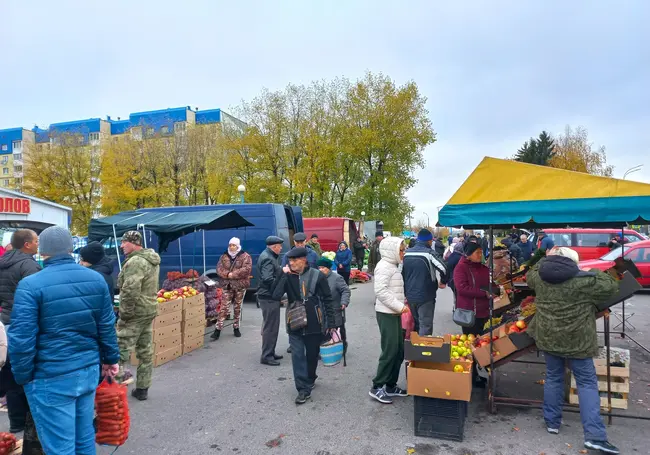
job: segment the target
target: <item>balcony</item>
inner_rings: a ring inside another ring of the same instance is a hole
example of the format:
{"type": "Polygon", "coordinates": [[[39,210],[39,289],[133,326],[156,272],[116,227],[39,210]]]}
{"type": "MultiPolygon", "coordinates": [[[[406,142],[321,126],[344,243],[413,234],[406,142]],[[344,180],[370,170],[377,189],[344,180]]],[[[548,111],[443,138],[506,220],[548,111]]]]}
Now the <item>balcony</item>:
{"type": "Polygon", "coordinates": [[[13,176],[14,178],[18,178],[22,179],[24,175],[23,171],[14,171],[13,176]]]}

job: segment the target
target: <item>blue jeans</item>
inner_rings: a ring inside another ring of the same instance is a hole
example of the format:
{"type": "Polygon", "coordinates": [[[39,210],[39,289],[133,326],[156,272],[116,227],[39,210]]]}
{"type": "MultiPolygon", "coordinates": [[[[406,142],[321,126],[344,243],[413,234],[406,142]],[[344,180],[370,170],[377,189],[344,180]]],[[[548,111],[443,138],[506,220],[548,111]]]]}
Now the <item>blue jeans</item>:
{"type": "Polygon", "coordinates": [[[575,378],[578,392],[580,411],[585,440],[603,441],[607,440],[606,430],[600,414],[600,399],[595,368],[592,358],[582,359],[571,359],[555,356],[545,352],[547,373],[544,388],[544,397],[543,412],[547,427],[555,429],[560,429],[565,391],[565,360],[569,365],[575,378]]]}
{"type": "Polygon", "coordinates": [[[295,386],[298,392],[306,393],[310,393],[312,386],[317,378],[316,371],[318,364],[318,357],[320,350],[320,345],[322,338],[322,334],[309,335],[289,334],[289,340],[292,352],[292,363],[295,386]]]}
{"type": "Polygon", "coordinates": [[[99,365],[89,367],[66,374],[46,379],[35,379],[24,386],[30,408],[44,452],[60,455],[92,455],[96,454],[95,435],[93,424],[94,412],[94,402],[99,372],[99,365]]]}

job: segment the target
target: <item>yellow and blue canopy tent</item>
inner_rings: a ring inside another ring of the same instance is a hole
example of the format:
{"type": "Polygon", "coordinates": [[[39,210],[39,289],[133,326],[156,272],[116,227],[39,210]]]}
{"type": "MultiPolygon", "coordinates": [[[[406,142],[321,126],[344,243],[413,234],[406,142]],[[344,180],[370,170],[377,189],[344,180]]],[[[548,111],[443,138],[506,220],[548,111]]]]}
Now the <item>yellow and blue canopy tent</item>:
{"type": "Polygon", "coordinates": [[[624,226],[628,224],[650,224],[650,184],[622,180],[507,160],[485,157],[478,166],[439,212],[439,226],[472,228],[549,227],[624,226]]]}

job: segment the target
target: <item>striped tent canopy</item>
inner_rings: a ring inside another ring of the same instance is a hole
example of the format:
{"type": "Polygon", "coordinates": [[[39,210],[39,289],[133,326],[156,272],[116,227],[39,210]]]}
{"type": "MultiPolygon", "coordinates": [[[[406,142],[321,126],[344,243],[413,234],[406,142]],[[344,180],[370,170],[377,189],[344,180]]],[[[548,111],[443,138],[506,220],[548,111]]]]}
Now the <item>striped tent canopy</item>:
{"type": "Polygon", "coordinates": [[[497,228],[526,227],[620,227],[630,224],[650,224],[650,184],[621,180],[508,160],[485,157],[478,166],[439,212],[439,224],[443,226],[472,228],[483,228],[491,226],[497,228]]]}

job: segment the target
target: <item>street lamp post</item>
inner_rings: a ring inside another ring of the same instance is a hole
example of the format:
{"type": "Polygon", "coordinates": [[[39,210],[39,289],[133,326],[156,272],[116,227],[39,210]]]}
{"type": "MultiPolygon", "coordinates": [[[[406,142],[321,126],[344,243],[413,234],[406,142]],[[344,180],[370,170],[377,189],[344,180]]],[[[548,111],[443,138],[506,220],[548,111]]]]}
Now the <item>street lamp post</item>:
{"type": "Polygon", "coordinates": [[[365,211],[361,211],[360,216],[361,214],[361,219],[359,229],[359,234],[363,240],[364,236],[364,224],[366,212],[365,211]]]}
{"type": "Polygon", "coordinates": [[[243,205],[245,202],[244,194],[246,190],[246,187],[242,184],[240,184],[237,189],[240,195],[240,200],[243,205]]]}
{"type": "Polygon", "coordinates": [[[430,218],[428,213],[424,212],[422,213],[427,216],[427,228],[431,227],[430,226],[430,218]]]}
{"type": "Polygon", "coordinates": [[[627,176],[628,175],[635,172],[640,171],[643,166],[643,164],[632,167],[632,168],[629,169],[624,173],[623,180],[625,180],[627,176]]]}

